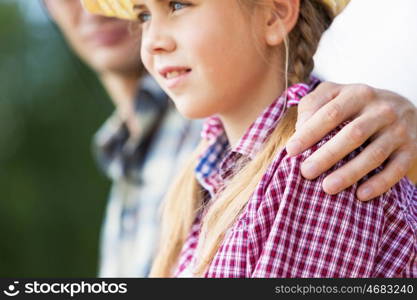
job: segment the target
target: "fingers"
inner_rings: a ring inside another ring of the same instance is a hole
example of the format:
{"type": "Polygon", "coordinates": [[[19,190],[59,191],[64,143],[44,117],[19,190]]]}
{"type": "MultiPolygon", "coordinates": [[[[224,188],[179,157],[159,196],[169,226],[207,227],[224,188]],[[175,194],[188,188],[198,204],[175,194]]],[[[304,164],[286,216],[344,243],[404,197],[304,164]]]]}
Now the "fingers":
{"type": "MultiPolygon", "coordinates": [[[[302,165],[301,171],[303,176],[308,179],[313,179],[329,169],[342,159],[361,145],[379,130],[387,125],[384,119],[380,119],[378,116],[370,114],[359,117],[346,126],[334,137],[310,156],[302,165]]],[[[393,145],[392,136],[388,135],[389,136],[384,135],[381,139],[372,143],[373,151],[377,152],[382,146],[384,151],[388,149],[384,144],[378,144],[381,142],[393,145]]],[[[387,158],[385,156],[384,160],[380,161],[378,166],[387,158]]],[[[368,161],[372,159],[367,156],[368,161]]],[[[390,154],[394,149],[387,153],[390,154]]]]}
{"type": "Polygon", "coordinates": [[[405,176],[413,162],[415,161],[415,156],[410,149],[404,149],[398,151],[392,158],[383,171],[375,175],[368,180],[360,186],[357,192],[357,196],[359,200],[363,201],[367,201],[372,199],[384,193],[397,183],[401,178],[405,176]]]}
{"type": "MultiPolygon", "coordinates": [[[[353,86],[351,88],[339,93],[338,96],[329,103],[321,108],[302,125],[301,126],[290,139],[287,144],[287,151],[290,156],[296,155],[308,148],[312,146],[320,140],[339,125],[348,119],[360,113],[366,104],[368,106],[372,98],[372,89],[365,86],[353,86]]],[[[385,117],[385,115],[381,113],[381,115],[385,117]]]]}
{"type": "Polygon", "coordinates": [[[371,143],[356,157],[352,160],[326,177],[323,183],[323,189],[330,194],[335,194],[351,186],[372,171],[381,166],[398,147],[401,143],[401,139],[399,138],[393,140],[392,135],[388,132],[386,132],[371,143]]]}
{"type": "Polygon", "coordinates": [[[298,106],[298,116],[297,121],[296,128],[298,128],[317,111],[326,104],[335,98],[340,92],[341,86],[337,84],[329,82],[323,82],[312,92],[310,93],[301,100],[298,106]]]}
{"type": "Polygon", "coordinates": [[[400,180],[410,169],[413,162],[413,157],[417,156],[417,110],[411,102],[397,94],[387,91],[375,89],[365,85],[337,85],[330,83],[320,85],[316,90],[303,99],[299,107],[299,120],[297,130],[287,144],[287,151],[290,156],[296,155],[313,145],[346,120],[353,121],[303,163],[302,168],[302,173],[306,178],[313,179],[334,165],[338,161],[368,140],[374,140],[358,156],[338,170],[329,175],[323,183],[324,190],[331,194],[337,193],[356,182],[388,160],[389,162],[383,171],[370,179],[358,189],[358,198],[364,201],[377,197],[387,190],[400,180]]]}

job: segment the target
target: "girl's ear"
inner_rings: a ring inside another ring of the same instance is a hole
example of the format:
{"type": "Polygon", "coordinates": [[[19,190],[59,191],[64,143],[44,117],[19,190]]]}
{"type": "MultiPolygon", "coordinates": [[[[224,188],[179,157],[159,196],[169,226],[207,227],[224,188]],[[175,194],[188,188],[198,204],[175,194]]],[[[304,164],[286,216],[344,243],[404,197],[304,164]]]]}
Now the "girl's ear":
{"type": "Polygon", "coordinates": [[[267,9],[266,13],[265,32],[265,38],[267,45],[272,46],[276,46],[282,43],[284,39],[291,31],[297,22],[299,15],[300,4],[300,0],[269,0],[270,5],[267,9]]]}

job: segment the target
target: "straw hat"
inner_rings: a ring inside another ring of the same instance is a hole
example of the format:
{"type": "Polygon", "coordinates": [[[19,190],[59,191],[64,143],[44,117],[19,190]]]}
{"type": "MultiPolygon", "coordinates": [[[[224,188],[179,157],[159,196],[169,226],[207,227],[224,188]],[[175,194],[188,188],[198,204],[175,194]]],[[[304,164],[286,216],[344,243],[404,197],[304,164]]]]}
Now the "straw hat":
{"type": "Polygon", "coordinates": [[[132,20],[136,20],[137,17],[133,10],[134,4],[134,0],[81,0],[82,3],[86,10],[91,13],[111,17],[115,17],[123,19],[132,20]]]}
{"type": "MultiPolygon", "coordinates": [[[[136,20],[137,17],[133,10],[134,4],[134,0],[81,0],[83,4],[87,11],[94,14],[105,15],[103,16],[122,18],[120,19],[136,20]]],[[[330,8],[335,15],[339,14],[343,10],[350,0],[321,0],[330,8]]]]}
{"type": "Polygon", "coordinates": [[[336,17],[345,7],[346,7],[350,0],[322,0],[322,2],[326,4],[331,10],[336,17]]]}

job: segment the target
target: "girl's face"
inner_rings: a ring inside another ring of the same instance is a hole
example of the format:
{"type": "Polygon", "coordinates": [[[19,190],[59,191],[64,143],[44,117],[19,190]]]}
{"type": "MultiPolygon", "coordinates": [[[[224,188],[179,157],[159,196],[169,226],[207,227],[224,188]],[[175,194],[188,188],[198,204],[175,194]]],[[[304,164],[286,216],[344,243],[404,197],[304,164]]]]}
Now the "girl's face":
{"type": "Polygon", "coordinates": [[[262,20],[262,14],[255,14],[251,18],[237,0],[201,0],[179,1],[157,0],[136,0],[135,10],[142,25],[142,39],[141,54],[144,65],[173,100],[181,113],[190,118],[202,118],[215,114],[225,115],[245,107],[253,106],[257,95],[253,93],[264,84],[268,71],[271,67],[270,62],[266,56],[266,47],[261,43],[262,26],[258,26],[262,20]]]}

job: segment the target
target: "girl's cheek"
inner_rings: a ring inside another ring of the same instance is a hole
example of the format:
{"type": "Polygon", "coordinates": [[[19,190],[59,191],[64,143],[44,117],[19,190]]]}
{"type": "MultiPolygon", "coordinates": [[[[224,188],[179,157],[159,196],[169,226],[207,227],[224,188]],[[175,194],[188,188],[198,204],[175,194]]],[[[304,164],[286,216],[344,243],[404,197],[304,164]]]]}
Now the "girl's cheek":
{"type": "Polygon", "coordinates": [[[147,71],[152,74],[151,65],[150,59],[151,61],[151,59],[149,55],[147,55],[145,50],[141,49],[141,59],[144,66],[147,71]]]}

